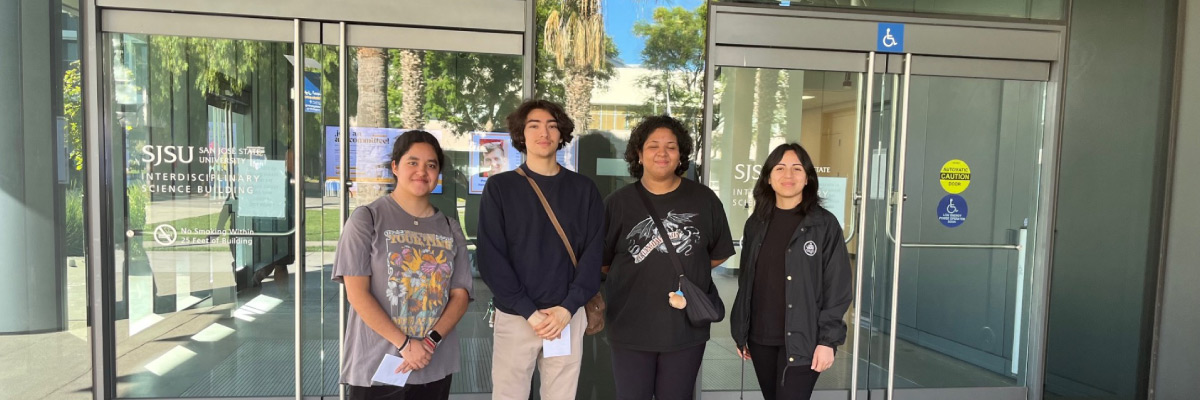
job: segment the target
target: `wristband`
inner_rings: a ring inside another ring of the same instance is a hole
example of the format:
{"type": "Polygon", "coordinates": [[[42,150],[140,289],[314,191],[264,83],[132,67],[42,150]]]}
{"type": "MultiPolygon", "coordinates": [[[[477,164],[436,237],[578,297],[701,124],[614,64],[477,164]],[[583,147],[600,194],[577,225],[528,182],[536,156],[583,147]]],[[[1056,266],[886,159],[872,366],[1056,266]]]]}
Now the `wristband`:
{"type": "Polygon", "coordinates": [[[401,353],[406,347],[409,343],[410,339],[407,335],[403,344],[396,348],[397,350],[397,354],[401,354],[401,353]]]}

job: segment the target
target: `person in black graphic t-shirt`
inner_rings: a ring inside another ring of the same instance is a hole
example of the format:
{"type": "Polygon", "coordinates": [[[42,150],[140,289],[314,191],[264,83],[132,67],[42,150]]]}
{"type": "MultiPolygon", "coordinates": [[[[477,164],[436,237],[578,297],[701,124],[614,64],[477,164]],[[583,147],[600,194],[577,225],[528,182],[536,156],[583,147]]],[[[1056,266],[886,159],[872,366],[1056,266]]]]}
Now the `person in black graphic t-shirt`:
{"type": "Polygon", "coordinates": [[[606,289],[608,336],[612,346],[612,360],[617,399],[691,399],[709,331],[709,326],[695,327],[686,319],[685,311],[669,305],[669,294],[679,288],[679,279],[655,226],[637,191],[646,190],[690,281],[702,289],[712,286],[711,269],[735,253],[722,203],[709,188],[680,176],[688,169],[693,140],[680,122],[668,116],[653,116],[645,119],[632,132],[625,155],[631,175],[640,180],[615,191],[605,202],[607,227],[603,263],[608,271],[606,289]]]}

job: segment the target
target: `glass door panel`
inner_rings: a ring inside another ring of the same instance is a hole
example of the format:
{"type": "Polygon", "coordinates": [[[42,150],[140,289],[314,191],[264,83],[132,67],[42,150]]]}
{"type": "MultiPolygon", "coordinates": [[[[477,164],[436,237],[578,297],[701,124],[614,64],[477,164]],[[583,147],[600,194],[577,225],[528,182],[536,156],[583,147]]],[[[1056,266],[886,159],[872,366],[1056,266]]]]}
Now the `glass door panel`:
{"type": "Polygon", "coordinates": [[[305,138],[304,164],[306,188],[304,197],[306,257],[302,314],[301,355],[303,394],[307,396],[335,396],[339,395],[340,371],[339,320],[342,294],[340,285],[330,280],[335,248],[340,235],[342,223],[339,190],[341,186],[327,174],[331,164],[338,163],[338,154],[326,135],[327,126],[337,127],[341,111],[339,78],[340,70],[338,46],[315,44],[304,44],[304,79],[303,130],[305,138]]]}
{"type": "MultiPolygon", "coordinates": [[[[853,263],[857,256],[855,233],[859,212],[855,204],[861,156],[859,140],[861,134],[864,91],[864,73],[858,72],[732,67],[718,67],[716,73],[720,96],[714,108],[714,120],[708,166],[708,184],[724,203],[732,234],[739,246],[744,236],[743,228],[754,207],[753,187],[760,177],[767,156],[776,146],[786,143],[800,143],[810,154],[818,171],[823,206],[833,213],[841,223],[853,263]]],[[[745,363],[746,373],[743,377],[727,320],[712,326],[712,338],[705,356],[703,372],[706,391],[759,390],[751,363],[745,363]]],[[[861,352],[852,351],[858,318],[851,309],[844,318],[850,327],[846,343],[837,354],[838,361],[818,379],[817,390],[850,389],[853,360],[861,352]]],[[[732,299],[738,290],[738,273],[743,269],[737,256],[715,270],[713,279],[726,299],[726,307],[732,307],[732,299]]]]}
{"type": "MultiPolygon", "coordinates": [[[[857,388],[856,398],[887,396],[890,388],[896,388],[895,398],[920,398],[941,388],[986,387],[1014,388],[1000,395],[1023,397],[1033,259],[1031,249],[1037,224],[1039,176],[1046,83],[1037,81],[905,75],[905,55],[875,55],[873,74],[818,71],[718,67],[716,82],[721,94],[715,106],[708,183],[725,203],[734,238],[743,238],[742,224],[753,210],[753,186],[769,151],[780,143],[799,142],[810,152],[818,169],[823,205],[841,219],[853,265],[862,265],[855,272],[855,303],[845,318],[850,328],[846,344],[839,348],[837,363],[818,380],[817,391],[857,388]]],[[[748,380],[740,379],[740,367],[726,323],[716,324],[703,371],[709,391],[758,389],[752,366],[747,363],[748,380]]],[[[713,274],[725,293],[737,293],[738,260],[734,258],[713,274]]]]}
{"type": "Polygon", "coordinates": [[[899,282],[886,289],[897,288],[895,388],[1008,387],[1024,386],[1030,285],[1031,247],[1037,224],[1040,163],[1046,83],[1042,82],[972,78],[912,76],[909,98],[902,224],[898,224],[902,244],[899,256],[899,282]]]}
{"type": "MultiPolygon", "coordinates": [[[[483,186],[490,174],[514,169],[523,162],[521,153],[512,147],[504,118],[521,103],[522,82],[522,56],[493,54],[350,46],[347,50],[347,95],[346,112],[349,122],[349,185],[341,185],[338,177],[342,163],[336,159],[341,141],[337,118],[327,119],[321,129],[322,154],[327,163],[320,173],[323,187],[333,190],[324,195],[337,197],[336,191],[346,187],[350,211],[388,194],[394,186],[394,178],[389,169],[392,146],[404,131],[416,129],[426,130],[438,138],[446,156],[439,185],[430,197],[433,205],[462,224],[468,240],[476,238],[479,203],[483,186]]],[[[452,334],[459,336],[461,371],[453,376],[451,393],[491,393],[492,330],[484,319],[491,293],[479,277],[474,262],[474,245],[469,245],[472,263],[474,300],[452,334]]],[[[319,283],[328,294],[340,290],[340,285],[329,280],[333,262],[329,257],[319,283]]],[[[574,169],[576,157],[569,147],[561,153],[560,163],[574,169]]],[[[338,357],[323,359],[323,371],[337,371],[338,357]]],[[[337,244],[334,239],[326,239],[325,247],[337,244]]],[[[328,327],[336,319],[326,319],[324,323],[328,327]]],[[[336,47],[328,45],[327,50],[336,53],[336,47]]]]}
{"type": "Polygon", "coordinates": [[[285,277],[294,272],[292,238],[296,225],[289,212],[296,206],[290,191],[296,179],[288,160],[292,158],[291,43],[152,35],[108,34],[104,37],[106,60],[106,91],[115,155],[112,167],[113,179],[124,182],[111,191],[117,243],[116,299],[117,396],[131,398],[257,396],[293,396],[294,297],[285,277]]]}
{"type": "MultiPolygon", "coordinates": [[[[890,371],[891,347],[889,322],[890,296],[893,212],[896,199],[891,188],[895,184],[896,162],[895,152],[900,140],[899,122],[902,108],[903,77],[895,74],[879,73],[873,75],[872,97],[867,105],[869,112],[865,119],[869,129],[861,150],[864,158],[865,189],[860,189],[863,215],[860,238],[862,276],[857,298],[862,307],[858,331],[861,336],[858,346],[858,390],[873,390],[886,389],[890,371]]],[[[890,56],[881,55],[875,60],[882,69],[887,70],[890,56]]]]}

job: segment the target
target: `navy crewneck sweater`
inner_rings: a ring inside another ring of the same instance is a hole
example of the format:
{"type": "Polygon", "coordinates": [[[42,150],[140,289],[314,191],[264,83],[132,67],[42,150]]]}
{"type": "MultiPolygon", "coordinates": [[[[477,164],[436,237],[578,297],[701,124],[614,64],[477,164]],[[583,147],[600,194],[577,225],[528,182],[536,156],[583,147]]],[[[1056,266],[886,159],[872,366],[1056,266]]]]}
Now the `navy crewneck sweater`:
{"type": "Polygon", "coordinates": [[[573,266],[569,255],[535,192],[525,178],[513,170],[489,177],[483,192],[479,213],[477,247],[477,263],[482,278],[494,294],[494,304],[498,310],[528,318],[538,310],[561,305],[573,314],[597,292],[600,285],[604,227],[604,205],[596,185],[587,177],[563,168],[554,176],[544,176],[534,173],[523,164],[521,168],[536,181],[554,211],[578,258],[578,267],[573,266]]]}

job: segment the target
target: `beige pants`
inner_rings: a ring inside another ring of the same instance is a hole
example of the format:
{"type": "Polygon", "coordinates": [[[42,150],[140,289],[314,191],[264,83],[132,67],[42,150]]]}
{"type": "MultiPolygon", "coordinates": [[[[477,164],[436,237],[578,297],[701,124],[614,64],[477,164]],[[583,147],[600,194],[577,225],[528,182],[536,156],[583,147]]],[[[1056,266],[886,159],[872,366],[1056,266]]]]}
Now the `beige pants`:
{"type": "Polygon", "coordinates": [[[492,375],[494,400],[528,400],[535,366],[540,373],[541,386],[540,390],[541,400],[575,400],[582,359],[582,340],[587,327],[586,314],[583,308],[576,310],[569,323],[571,332],[571,355],[548,358],[542,357],[542,339],[538,337],[527,320],[519,315],[508,314],[497,310],[495,316],[492,375]]]}

